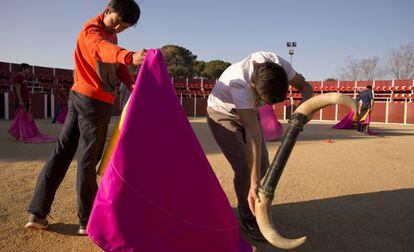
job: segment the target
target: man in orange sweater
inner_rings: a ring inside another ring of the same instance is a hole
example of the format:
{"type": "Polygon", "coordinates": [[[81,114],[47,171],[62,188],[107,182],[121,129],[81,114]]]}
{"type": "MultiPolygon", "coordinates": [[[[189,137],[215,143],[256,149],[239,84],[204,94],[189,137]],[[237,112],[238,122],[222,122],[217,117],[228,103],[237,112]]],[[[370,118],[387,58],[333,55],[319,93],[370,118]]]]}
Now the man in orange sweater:
{"type": "Polygon", "coordinates": [[[137,52],[129,51],[117,46],[117,34],[134,25],[138,22],[140,15],[140,8],[134,0],[111,0],[104,12],[86,22],[78,36],[75,52],[75,60],[74,83],[69,96],[68,115],[56,145],[50,157],[46,163],[38,178],[34,194],[28,209],[30,219],[25,228],[46,229],[48,225],[46,218],[50,212],[51,207],[56,191],[61,183],[74,156],[79,146],[77,177],[77,188],[79,227],[78,234],[86,234],[86,227],[97,190],[96,173],[95,168],[101,157],[111,116],[115,94],[115,86],[119,79],[131,89],[135,80],[129,72],[128,65],[140,65],[146,54],[146,49],[137,52]]]}

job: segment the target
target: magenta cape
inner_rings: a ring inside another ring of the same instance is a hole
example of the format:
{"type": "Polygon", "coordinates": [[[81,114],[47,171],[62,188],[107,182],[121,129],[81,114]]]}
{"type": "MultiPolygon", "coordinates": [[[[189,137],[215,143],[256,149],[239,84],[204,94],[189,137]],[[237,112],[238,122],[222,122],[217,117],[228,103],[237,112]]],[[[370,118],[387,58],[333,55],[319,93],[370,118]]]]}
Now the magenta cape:
{"type": "Polygon", "coordinates": [[[239,224],[227,199],[204,153],[178,100],[166,68],[161,52],[157,50],[150,50],[147,55],[138,75],[135,87],[130,99],[119,140],[101,181],[87,228],[88,235],[96,244],[106,251],[163,251],[189,251],[251,251],[251,246],[241,239],[239,224]]]}
{"type": "MultiPolygon", "coordinates": [[[[354,111],[352,109],[344,118],[332,127],[332,128],[337,129],[356,129],[357,123],[357,118],[354,111]]],[[[370,130],[369,126],[370,124],[371,112],[368,111],[366,116],[363,118],[361,123],[364,125],[367,125],[368,129],[368,130],[367,134],[372,135],[376,135],[378,134],[370,130]]]]}
{"type": "Polygon", "coordinates": [[[278,121],[273,108],[271,105],[265,105],[259,108],[261,123],[261,127],[262,125],[264,139],[267,141],[271,141],[275,140],[283,134],[283,129],[281,123],[278,121]]]}
{"type": "Polygon", "coordinates": [[[56,141],[56,137],[49,136],[44,134],[40,133],[31,114],[27,113],[22,106],[19,106],[16,111],[14,120],[11,126],[8,131],[15,139],[27,143],[39,143],[52,142],[56,141]]]}
{"type": "Polygon", "coordinates": [[[334,129],[355,129],[357,121],[356,123],[357,118],[355,118],[355,114],[353,110],[351,110],[343,119],[333,126],[334,129]]]}

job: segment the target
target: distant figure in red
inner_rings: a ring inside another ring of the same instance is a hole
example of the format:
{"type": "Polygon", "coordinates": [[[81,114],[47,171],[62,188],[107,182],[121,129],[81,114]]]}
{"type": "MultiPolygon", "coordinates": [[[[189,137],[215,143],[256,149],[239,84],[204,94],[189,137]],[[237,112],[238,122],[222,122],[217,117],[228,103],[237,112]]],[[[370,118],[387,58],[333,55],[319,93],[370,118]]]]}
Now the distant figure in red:
{"type": "Polygon", "coordinates": [[[31,111],[30,101],[29,96],[29,92],[26,79],[27,75],[30,71],[30,65],[24,63],[19,66],[19,71],[13,79],[14,91],[14,97],[18,102],[15,107],[15,111],[14,120],[8,131],[10,135],[14,137],[17,140],[26,143],[41,143],[57,141],[55,137],[50,136],[40,133],[33,119],[33,115],[31,111]]]}
{"type": "Polygon", "coordinates": [[[68,104],[68,99],[65,87],[61,84],[58,84],[58,86],[56,94],[56,108],[53,120],[52,119],[52,123],[56,123],[57,122],[63,124],[66,117],[68,111],[68,107],[67,102],[68,104]]]}
{"type": "Polygon", "coordinates": [[[16,110],[18,106],[22,106],[25,110],[27,112],[29,112],[30,102],[29,95],[29,91],[27,85],[27,79],[26,81],[27,76],[30,72],[31,68],[30,65],[26,64],[27,63],[22,63],[19,67],[19,72],[15,75],[13,79],[14,91],[14,98],[19,102],[17,103],[16,104],[15,108],[16,110]]]}

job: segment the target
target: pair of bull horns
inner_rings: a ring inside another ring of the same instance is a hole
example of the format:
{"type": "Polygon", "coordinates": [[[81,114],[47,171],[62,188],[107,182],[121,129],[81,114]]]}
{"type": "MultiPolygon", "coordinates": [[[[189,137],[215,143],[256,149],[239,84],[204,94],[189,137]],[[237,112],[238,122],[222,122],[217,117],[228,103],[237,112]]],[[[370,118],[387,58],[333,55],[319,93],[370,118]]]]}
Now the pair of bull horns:
{"type": "Polygon", "coordinates": [[[263,235],[268,241],[270,243],[276,247],[284,249],[292,249],[298,247],[306,241],[306,236],[294,239],[289,239],[282,236],[276,229],[271,218],[270,209],[271,204],[274,197],[274,192],[290,154],[296,141],[297,137],[305,124],[311,120],[313,113],[320,109],[329,105],[338,104],[346,105],[356,111],[357,111],[357,106],[356,102],[346,95],[337,93],[329,93],[327,94],[317,95],[300,105],[295,111],[290,122],[290,126],[286,133],[271,165],[267,171],[259,189],[258,193],[260,200],[256,200],[255,205],[255,213],[259,227],[263,235]]]}

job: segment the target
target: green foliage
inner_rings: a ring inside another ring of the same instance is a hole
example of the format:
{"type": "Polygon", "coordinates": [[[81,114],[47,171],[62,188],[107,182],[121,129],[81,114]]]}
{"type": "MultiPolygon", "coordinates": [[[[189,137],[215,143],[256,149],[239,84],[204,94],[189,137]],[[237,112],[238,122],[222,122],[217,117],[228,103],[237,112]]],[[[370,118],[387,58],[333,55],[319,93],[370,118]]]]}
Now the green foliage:
{"type": "Polygon", "coordinates": [[[175,45],[166,45],[161,48],[169,73],[173,77],[184,77],[191,78],[195,77],[198,78],[202,77],[203,78],[218,79],[223,72],[231,64],[220,60],[213,60],[208,62],[196,60],[197,56],[187,49],[183,47],[175,45]]]}
{"type": "Polygon", "coordinates": [[[202,73],[202,76],[207,78],[214,79],[218,79],[220,76],[224,71],[227,68],[231,65],[230,63],[219,60],[213,60],[206,63],[204,69],[202,73]]]}
{"type": "Polygon", "coordinates": [[[190,78],[194,76],[194,66],[197,56],[187,49],[176,45],[166,45],[161,48],[169,73],[173,77],[186,77],[190,78]]]}
{"type": "Polygon", "coordinates": [[[206,64],[206,62],[204,61],[195,61],[194,68],[194,73],[195,77],[205,77],[202,75],[206,64]]]}

